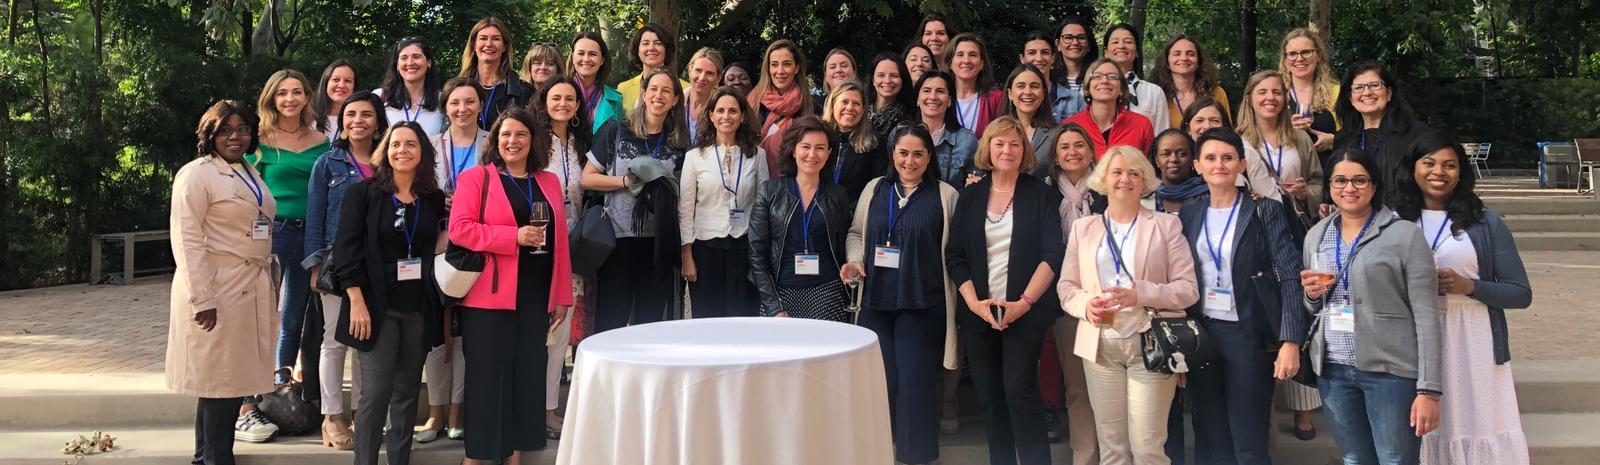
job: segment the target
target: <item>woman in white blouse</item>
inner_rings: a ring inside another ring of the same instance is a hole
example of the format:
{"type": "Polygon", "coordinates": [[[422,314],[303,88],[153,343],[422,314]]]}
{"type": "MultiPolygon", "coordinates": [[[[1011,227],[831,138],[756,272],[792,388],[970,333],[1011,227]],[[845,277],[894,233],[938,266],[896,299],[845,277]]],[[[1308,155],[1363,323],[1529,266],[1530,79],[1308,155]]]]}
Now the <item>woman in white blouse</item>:
{"type": "Polygon", "coordinates": [[[1169,114],[1168,97],[1159,85],[1141,79],[1144,72],[1142,66],[1142,38],[1139,32],[1134,26],[1124,23],[1111,26],[1105,38],[1104,56],[1117,64],[1128,77],[1128,109],[1147,117],[1152,125],[1152,135],[1169,128],[1171,121],[1169,114]]]}
{"type": "MultiPolygon", "coordinates": [[[[582,155],[589,150],[592,124],[588,119],[581,93],[572,79],[553,79],[541,88],[533,105],[541,109],[536,116],[551,135],[549,158],[544,170],[553,174],[560,180],[563,208],[566,214],[566,225],[570,235],[581,214],[583,189],[579,184],[585,160],[582,155]]],[[[558,440],[562,429],[563,419],[555,413],[559,405],[559,383],[564,366],[571,333],[572,318],[563,318],[553,330],[547,345],[546,390],[546,439],[558,440]]],[[[584,284],[582,275],[573,274],[574,311],[586,310],[583,297],[584,284]]]]}
{"type": "Polygon", "coordinates": [[[749,242],[745,237],[749,227],[750,214],[759,185],[768,179],[767,157],[752,126],[747,123],[750,113],[747,105],[731,87],[721,87],[714,90],[701,113],[693,116],[699,120],[697,145],[686,153],[681,177],[678,204],[681,243],[682,273],[689,286],[693,317],[698,318],[724,316],[754,316],[758,314],[758,294],[750,278],[749,242]]]}

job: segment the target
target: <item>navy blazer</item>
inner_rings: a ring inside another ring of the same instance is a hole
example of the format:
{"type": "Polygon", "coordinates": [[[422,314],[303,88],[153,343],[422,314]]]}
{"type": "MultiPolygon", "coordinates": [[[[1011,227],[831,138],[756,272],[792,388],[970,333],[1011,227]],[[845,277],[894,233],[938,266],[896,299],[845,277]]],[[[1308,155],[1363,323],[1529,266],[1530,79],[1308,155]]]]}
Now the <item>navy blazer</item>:
{"type": "Polygon", "coordinates": [[[1483,221],[1465,227],[1465,233],[1471,238],[1477,257],[1480,277],[1475,283],[1475,290],[1471,297],[1485,304],[1489,311],[1495,361],[1497,365],[1510,361],[1509,340],[1505,309],[1524,309],[1531,305],[1532,293],[1525,267],[1517,250],[1513,235],[1500,216],[1491,209],[1485,208],[1483,221]]]}
{"type": "MultiPolygon", "coordinates": [[[[950,224],[950,235],[945,251],[947,269],[951,282],[958,286],[969,281],[973,283],[978,299],[999,298],[1009,301],[1019,301],[1041,263],[1047,264],[1058,277],[1065,250],[1065,242],[1060,226],[1059,204],[1063,200],[1058,190],[1033,177],[1019,174],[1013,198],[1012,215],[1012,235],[1010,244],[1005,297],[990,295],[987,244],[985,229],[992,176],[987,176],[964,191],[957,201],[950,224]]],[[[1019,326],[1048,326],[1063,314],[1053,278],[1044,294],[1034,299],[1035,303],[1026,314],[1012,324],[1019,326]]],[[[987,324],[968,309],[964,300],[957,295],[957,325],[987,328],[987,324]]]]}
{"type": "MultiPolygon", "coordinates": [[[[1270,351],[1277,350],[1283,341],[1304,345],[1311,318],[1302,306],[1303,290],[1300,285],[1301,257],[1298,244],[1293,240],[1281,204],[1271,199],[1255,200],[1248,191],[1241,189],[1239,213],[1235,219],[1231,271],[1235,303],[1241,323],[1253,329],[1263,347],[1270,351]],[[1277,312],[1266,312],[1257,285],[1257,275],[1278,281],[1277,312]]],[[[1204,244],[1202,224],[1210,204],[1209,191],[1188,201],[1179,213],[1185,236],[1191,244],[1204,244]]],[[[1212,263],[1203,261],[1195,247],[1191,246],[1198,282],[1204,290],[1202,267],[1215,267],[1212,263]]],[[[1203,316],[1204,301],[1203,297],[1187,310],[1192,317],[1203,316]]]]}

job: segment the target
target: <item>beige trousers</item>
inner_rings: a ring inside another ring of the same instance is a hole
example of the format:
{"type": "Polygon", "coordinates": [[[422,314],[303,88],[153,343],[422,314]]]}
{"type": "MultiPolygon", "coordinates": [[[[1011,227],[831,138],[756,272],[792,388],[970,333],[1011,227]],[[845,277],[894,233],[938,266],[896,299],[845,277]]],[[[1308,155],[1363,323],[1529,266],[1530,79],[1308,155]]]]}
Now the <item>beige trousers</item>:
{"type": "Polygon", "coordinates": [[[1167,421],[1177,382],[1175,375],[1150,372],[1143,367],[1139,337],[1124,338],[1101,338],[1097,363],[1086,364],[1084,368],[1090,402],[1094,411],[1100,451],[1100,463],[1104,465],[1171,465],[1164,449],[1168,431],[1167,421]]]}
{"type": "Polygon", "coordinates": [[[1067,412],[1068,440],[1072,453],[1072,465],[1094,465],[1099,463],[1098,442],[1095,425],[1095,418],[1088,396],[1083,359],[1073,354],[1073,350],[1077,326],[1081,320],[1069,315],[1058,319],[1053,328],[1056,343],[1055,345],[1064,379],[1065,401],[1067,412]]]}

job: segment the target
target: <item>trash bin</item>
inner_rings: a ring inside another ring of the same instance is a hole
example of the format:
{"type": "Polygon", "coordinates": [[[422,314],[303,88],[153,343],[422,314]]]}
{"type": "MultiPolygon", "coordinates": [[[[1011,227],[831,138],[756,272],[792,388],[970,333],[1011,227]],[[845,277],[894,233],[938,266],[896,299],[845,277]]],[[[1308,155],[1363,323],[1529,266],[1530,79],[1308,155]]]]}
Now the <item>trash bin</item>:
{"type": "Polygon", "coordinates": [[[1540,153],[1539,176],[1541,188],[1570,189],[1577,189],[1579,162],[1576,145],[1569,141],[1554,142],[1555,141],[1537,143],[1540,153]]]}

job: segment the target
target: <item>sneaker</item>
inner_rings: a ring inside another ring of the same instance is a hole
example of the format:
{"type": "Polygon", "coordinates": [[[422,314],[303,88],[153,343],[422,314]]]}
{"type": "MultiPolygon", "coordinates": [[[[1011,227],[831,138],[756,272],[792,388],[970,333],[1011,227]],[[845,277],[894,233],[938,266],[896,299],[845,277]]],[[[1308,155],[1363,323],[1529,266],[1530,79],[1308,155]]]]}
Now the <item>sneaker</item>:
{"type": "Polygon", "coordinates": [[[1049,443],[1057,443],[1061,442],[1062,438],[1059,419],[1054,411],[1048,409],[1044,411],[1047,438],[1049,443]]]}
{"type": "Polygon", "coordinates": [[[279,428],[269,420],[258,410],[252,410],[242,415],[236,420],[235,431],[236,440],[255,443],[265,442],[269,440],[275,435],[279,428]]]}

